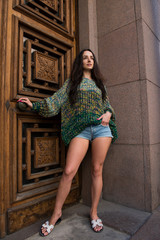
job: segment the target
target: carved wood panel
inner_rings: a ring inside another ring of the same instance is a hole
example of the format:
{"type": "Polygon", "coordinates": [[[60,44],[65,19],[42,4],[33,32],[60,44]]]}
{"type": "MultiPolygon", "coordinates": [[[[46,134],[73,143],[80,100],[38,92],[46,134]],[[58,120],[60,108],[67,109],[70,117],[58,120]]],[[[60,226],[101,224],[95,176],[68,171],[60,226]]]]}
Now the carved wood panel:
{"type": "MultiPolygon", "coordinates": [[[[60,163],[59,162],[59,138],[55,136],[51,137],[36,137],[34,140],[34,147],[35,151],[34,160],[34,166],[35,168],[39,168],[48,166],[56,164],[60,163]]],[[[48,133],[44,135],[48,135],[48,133]]],[[[42,132],[42,129],[41,130],[42,132]]]]}
{"type": "MultiPolygon", "coordinates": [[[[75,29],[75,0],[9,0],[4,2],[6,15],[4,21],[6,26],[1,37],[5,47],[5,59],[2,65],[4,68],[4,91],[2,96],[4,105],[1,112],[5,123],[4,128],[5,136],[1,136],[0,142],[4,142],[4,157],[3,164],[5,171],[1,169],[1,173],[6,176],[5,184],[0,202],[3,203],[3,211],[0,215],[0,220],[3,230],[3,237],[6,230],[10,233],[33,223],[46,215],[50,214],[54,206],[55,198],[65,164],[66,149],[61,139],[60,114],[52,118],[44,118],[33,112],[28,110],[23,112],[16,108],[16,102],[21,97],[28,97],[32,102],[40,100],[53,94],[60,89],[64,82],[69,76],[76,49],[76,41],[74,33],[75,29]],[[50,204],[53,204],[51,209],[50,204]]],[[[71,186],[71,192],[67,199],[66,203],[72,203],[78,200],[80,191],[78,175],[76,175],[71,186]]],[[[2,18],[0,18],[1,27],[2,25],[2,18]]],[[[0,180],[5,180],[3,176],[0,180]]]]}
{"type": "Polygon", "coordinates": [[[55,127],[50,120],[45,120],[36,118],[31,118],[31,116],[27,116],[25,117],[21,115],[14,114],[14,127],[17,131],[13,136],[18,138],[17,153],[14,145],[13,147],[13,152],[15,152],[15,157],[17,154],[17,158],[14,159],[14,167],[18,169],[17,180],[18,184],[18,188],[14,189],[14,197],[15,201],[29,197],[33,196],[37,194],[37,186],[39,189],[39,193],[43,193],[46,189],[40,187],[47,185],[47,191],[48,191],[50,185],[50,189],[55,189],[61,176],[63,169],[61,165],[65,164],[58,160],[65,161],[59,157],[60,152],[59,150],[61,146],[59,145],[60,141],[60,128],[55,127]],[[37,153],[35,147],[35,142],[37,141],[37,137],[41,139],[42,145],[44,145],[43,138],[46,138],[46,135],[52,142],[54,144],[53,138],[58,140],[57,152],[54,152],[54,158],[58,159],[57,164],[56,162],[55,166],[53,161],[47,166],[42,164],[42,166],[37,168],[36,163],[35,156],[38,154],[43,156],[42,152],[37,153]],[[15,160],[18,159],[18,161],[15,160]]]}
{"type": "MultiPolygon", "coordinates": [[[[35,65],[34,74],[34,79],[41,80],[52,83],[58,84],[58,59],[52,57],[46,56],[43,54],[38,52],[34,52],[33,55],[35,65]]],[[[29,79],[29,76],[27,79],[31,84],[31,75],[29,79]]],[[[44,84],[47,85],[47,83],[44,84]]]]}
{"type": "Polygon", "coordinates": [[[69,43],[61,40],[61,41],[48,35],[43,33],[21,21],[17,18],[13,16],[13,32],[14,30],[12,46],[14,46],[12,51],[14,61],[12,67],[13,75],[13,80],[12,97],[16,98],[18,93],[19,94],[37,97],[46,97],[51,95],[61,87],[65,79],[69,76],[71,65],[73,58],[73,47],[72,43],[69,43]]]}
{"type": "MultiPolygon", "coordinates": [[[[12,27],[13,34],[12,45],[12,53],[13,63],[11,66],[12,83],[11,81],[11,97],[12,101],[24,95],[35,101],[42,98],[50,96],[60,88],[69,75],[73,58],[74,51],[73,49],[74,45],[72,41],[67,41],[54,35],[53,36],[39,29],[25,21],[13,16],[12,27]]],[[[13,156],[18,156],[14,158],[13,172],[19,171],[17,173],[17,178],[13,179],[13,201],[15,202],[26,199],[52,191],[56,191],[62,174],[65,163],[65,149],[60,136],[60,118],[53,118],[57,121],[55,122],[49,119],[45,120],[30,112],[26,113],[27,112],[20,113],[17,109],[12,118],[14,129],[18,129],[13,134],[14,140],[19,143],[13,147],[13,156]]],[[[78,187],[77,176],[74,181],[74,183],[78,187]]]]}
{"type": "Polygon", "coordinates": [[[39,21],[40,21],[44,24],[46,24],[50,27],[52,27],[57,31],[58,31],[67,36],[70,37],[73,35],[73,26],[72,22],[73,18],[73,1],[71,0],[16,0],[14,4],[13,3],[13,8],[19,11],[23,11],[26,15],[33,16],[39,21]]]}
{"type": "MultiPolygon", "coordinates": [[[[42,195],[57,191],[58,185],[63,172],[63,170],[65,163],[65,148],[62,142],[60,134],[60,125],[59,116],[51,119],[45,119],[41,118],[35,114],[34,115],[30,112],[21,113],[18,109],[11,114],[11,118],[13,123],[13,134],[10,140],[12,144],[13,166],[13,172],[14,174],[12,179],[13,187],[12,198],[15,203],[25,199],[32,198],[38,195],[42,195]]],[[[73,181],[72,189],[77,188],[78,190],[78,176],[76,175],[73,181]]]]}

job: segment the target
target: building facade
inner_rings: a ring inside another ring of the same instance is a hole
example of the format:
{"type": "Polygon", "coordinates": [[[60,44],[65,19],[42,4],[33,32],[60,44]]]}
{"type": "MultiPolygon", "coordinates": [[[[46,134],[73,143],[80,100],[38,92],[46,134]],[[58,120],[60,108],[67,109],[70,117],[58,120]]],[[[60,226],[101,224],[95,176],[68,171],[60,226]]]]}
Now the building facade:
{"type": "MultiPolygon", "coordinates": [[[[159,128],[160,116],[160,55],[159,51],[160,37],[159,25],[160,21],[160,0],[60,0],[48,1],[20,0],[0,0],[0,30],[1,34],[0,45],[0,138],[0,237],[2,237],[35,222],[40,218],[50,214],[53,209],[58,183],[64,168],[66,150],[60,138],[60,116],[49,119],[44,119],[30,112],[21,112],[16,106],[16,102],[20,96],[27,96],[34,102],[52,94],[58,90],[69,75],[73,60],[79,50],[89,48],[93,50],[98,60],[100,68],[105,78],[111,105],[115,108],[119,138],[111,147],[105,162],[103,174],[104,181],[102,197],[103,199],[141,210],[151,212],[160,204],[160,132],[159,128]]],[[[81,198],[85,204],[90,204],[90,152],[89,150],[81,166],[81,178],[78,173],[73,182],[71,192],[65,204],[72,204],[81,198]]]]}

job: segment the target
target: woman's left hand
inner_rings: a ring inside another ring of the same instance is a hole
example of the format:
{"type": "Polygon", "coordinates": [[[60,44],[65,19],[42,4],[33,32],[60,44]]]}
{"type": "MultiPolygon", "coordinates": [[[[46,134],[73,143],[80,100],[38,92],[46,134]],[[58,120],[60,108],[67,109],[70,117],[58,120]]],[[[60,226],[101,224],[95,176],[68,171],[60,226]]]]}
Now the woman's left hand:
{"type": "Polygon", "coordinates": [[[103,119],[102,120],[101,124],[105,126],[108,126],[109,124],[110,119],[112,114],[108,111],[106,113],[100,116],[97,120],[103,119]]]}

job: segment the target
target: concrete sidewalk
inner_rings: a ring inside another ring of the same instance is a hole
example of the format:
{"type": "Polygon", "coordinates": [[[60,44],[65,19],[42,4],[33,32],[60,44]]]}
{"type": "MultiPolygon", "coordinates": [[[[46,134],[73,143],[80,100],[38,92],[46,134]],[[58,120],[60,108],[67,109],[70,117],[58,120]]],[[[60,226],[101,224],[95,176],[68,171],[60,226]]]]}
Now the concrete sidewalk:
{"type": "MultiPolygon", "coordinates": [[[[160,240],[160,208],[157,208],[152,214],[145,212],[129,208],[116,204],[102,200],[101,199],[99,206],[98,212],[100,218],[102,218],[104,226],[104,230],[100,233],[94,233],[90,226],[89,217],[89,207],[80,203],[73,206],[64,210],[63,213],[62,222],[58,225],[55,228],[45,239],[52,240],[86,240],[90,239],[94,240],[98,239],[105,240],[160,240]]],[[[23,239],[32,240],[39,240],[43,238],[39,234],[39,230],[41,225],[46,219],[19,231],[4,238],[4,240],[25,240],[23,239]]]]}

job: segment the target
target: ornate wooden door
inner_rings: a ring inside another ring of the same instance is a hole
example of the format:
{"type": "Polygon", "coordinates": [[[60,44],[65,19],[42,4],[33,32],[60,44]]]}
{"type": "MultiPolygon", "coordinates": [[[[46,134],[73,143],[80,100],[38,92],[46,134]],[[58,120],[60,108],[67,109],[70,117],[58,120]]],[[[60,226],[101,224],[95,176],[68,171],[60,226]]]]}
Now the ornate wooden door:
{"type": "MultiPolygon", "coordinates": [[[[1,157],[0,166],[0,212],[1,236],[4,236],[6,231],[9,234],[32,223],[45,216],[50,214],[53,208],[58,185],[62,174],[65,162],[65,148],[60,136],[60,115],[52,118],[45,119],[30,111],[22,112],[16,108],[16,103],[19,98],[23,96],[28,97],[32,101],[37,101],[46,97],[50,96],[60,88],[69,75],[72,63],[76,53],[76,36],[75,32],[76,14],[76,0],[4,0],[0,2],[1,14],[0,20],[1,26],[1,52],[0,65],[1,69],[0,98],[1,103],[0,116],[1,131],[0,140],[1,145],[0,150],[1,157]]],[[[72,203],[78,200],[79,196],[79,188],[78,179],[77,175],[73,181],[71,192],[66,201],[66,205],[72,203]]]]}

